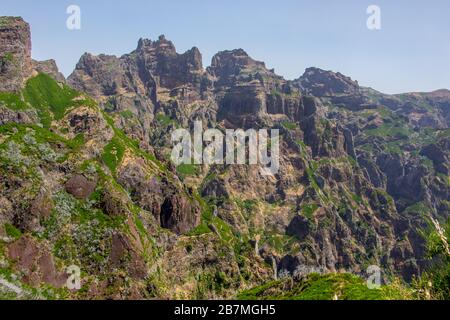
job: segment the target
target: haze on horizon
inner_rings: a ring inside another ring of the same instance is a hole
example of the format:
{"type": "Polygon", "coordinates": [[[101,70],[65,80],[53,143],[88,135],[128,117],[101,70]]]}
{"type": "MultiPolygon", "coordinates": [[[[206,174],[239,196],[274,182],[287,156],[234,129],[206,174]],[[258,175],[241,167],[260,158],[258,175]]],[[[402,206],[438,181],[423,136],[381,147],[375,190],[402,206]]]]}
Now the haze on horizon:
{"type": "Polygon", "coordinates": [[[32,26],[33,58],[38,60],[55,59],[61,71],[67,76],[71,73],[83,52],[123,55],[135,49],[139,38],[157,39],[161,33],[174,43],[178,52],[183,52],[195,46],[201,50],[205,67],[209,65],[213,55],[220,51],[242,48],[253,58],[265,62],[268,68],[275,68],[276,73],[288,79],[295,79],[302,75],[305,69],[312,66],[342,73],[364,85],[386,93],[432,91],[444,88],[450,89],[450,2],[446,0],[425,1],[349,0],[344,3],[339,2],[304,0],[282,0],[275,2],[267,0],[223,1],[193,0],[189,1],[178,0],[160,1],[132,0],[125,2],[76,0],[64,1],[1,0],[0,15],[22,16],[32,26]],[[80,6],[82,14],[82,30],[72,31],[66,28],[66,8],[73,4],[80,6]],[[367,7],[373,4],[381,8],[381,30],[373,31],[367,28],[367,7]]]}

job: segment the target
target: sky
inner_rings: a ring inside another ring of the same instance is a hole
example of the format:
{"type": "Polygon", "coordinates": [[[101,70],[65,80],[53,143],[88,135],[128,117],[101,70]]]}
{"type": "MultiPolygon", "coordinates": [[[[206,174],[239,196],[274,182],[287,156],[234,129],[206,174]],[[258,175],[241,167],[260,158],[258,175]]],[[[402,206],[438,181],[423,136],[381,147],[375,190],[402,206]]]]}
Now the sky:
{"type": "Polygon", "coordinates": [[[429,91],[450,87],[450,1],[446,0],[340,0],[166,0],[162,1],[146,0],[109,1],[105,0],[0,0],[0,15],[22,16],[32,27],[33,58],[38,60],[55,59],[61,71],[67,76],[72,72],[81,55],[86,52],[120,55],[128,53],[135,49],[139,38],[157,39],[161,33],[173,42],[180,54],[196,45],[202,53],[205,67],[209,66],[212,56],[219,51],[242,48],[253,58],[265,62],[268,68],[275,68],[276,73],[288,79],[295,79],[302,75],[305,69],[312,66],[343,73],[359,81],[360,85],[368,86],[386,93],[429,91]],[[66,21],[69,16],[66,11],[69,5],[78,5],[81,10],[81,30],[69,30],[66,26],[66,21]],[[377,5],[381,11],[381,30],[368,30],[366,22],[370,15],[366,12],[369,5],[377,5]]]}

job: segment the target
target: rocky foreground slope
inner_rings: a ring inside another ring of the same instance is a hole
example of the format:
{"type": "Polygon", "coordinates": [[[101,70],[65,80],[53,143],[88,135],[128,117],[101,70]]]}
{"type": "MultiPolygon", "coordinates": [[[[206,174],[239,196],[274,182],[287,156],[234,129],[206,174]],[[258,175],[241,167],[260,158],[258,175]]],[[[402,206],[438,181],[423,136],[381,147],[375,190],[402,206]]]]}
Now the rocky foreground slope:
{"type": "Polygon", "coordinates": [[[410,282],[421,276],[433,277],[436,264],[448,271],[448,260],[445,256],[445,231],[450,211],[450,171],[449,91],[388,95],[363,87],[341,74],[310,68],[297,80],[287,81],[240,49],[217,53],[208,68],[203,68],[200,51],[195,47],[183,54],[177,53],[173,44],[162,36],[156,41],[141,39],[135,51],[121,57],[84,54],[67,81],[58,71],[54,61],[38,62],[32,60],[29,26],[20,18],[2,17],[0,21],[0,209],[0,276],[21,289],[20,293],[6,289],[7,296],[65,298],[228,298],[259,284],[264,287],[240,294],[242,298],[280,297],[279,287],[298,291],[324,282],[334,288],[330,297],[321,295],[316,298],[408,298],[414,295],[403,287],[394,294],[378,295],[364,291],[359,297],[342,294],[343,283],[360,286],[362,280],[331,274],[347,272],[364,276],[369,265],[380,265],[384,280],[401,279],[410,282]],[[192,128],[195,120],[202,120],[204,127],[221,129],[276,128],[281,131],[280,170],[276,176],[262,176],[257,165],[174,166],[170,161],[172,131],[177,128],[192,128]],[[77,291],[66,290],[67,267],[77,265],[82,270],[82,289],[77,291]],[[317,280],[312,272],[329,275],[317,280]],[[286,278],[300,284],[285,286],[286,278]]]}

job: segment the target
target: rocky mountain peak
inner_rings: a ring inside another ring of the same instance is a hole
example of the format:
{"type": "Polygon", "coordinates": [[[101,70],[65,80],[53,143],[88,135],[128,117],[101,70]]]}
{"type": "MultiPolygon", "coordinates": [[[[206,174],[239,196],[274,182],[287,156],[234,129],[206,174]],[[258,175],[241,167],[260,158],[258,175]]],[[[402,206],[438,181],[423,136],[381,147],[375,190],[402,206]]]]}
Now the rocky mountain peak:
{"type": "Polygon", "coordinates": [[[177,53],[175,45],[162,34],[156,41],[140,38],[136,50],[120,57],[101,54],[97,56],[86,53],[80,59],[73,74],[69,78],[69,82],[74,88],[86,92],[95,97],[110,96],[126,93],[153,97],[159,89],[173,90],[186,87],[191,88],[196,94],[200,93],[200,88],[204,72],[202,64],[202,57],[200,51],[195,47],[182,54],[177,53]]]}
{"type": "Polygon", "coordinates": [[[26,78],[30,75],[32,70],[31,49],[31,37],[30,26],[22,18],[16,17],[0,17],[0,91],[18,91],[22,86],[26,78]]]}
{"type": "Polygon", "coordinates": [[[131,54],[139,70],[150,73],[151,77],[158,77],[154,79],[162,87],[172,89],[186,85],[192,85],[199,88],[199,75],[203,73],[202,56],[198,48],[194,47],[182,54],[177,53],[175,46],[171,41],[166,39],[164,35],[160,35],[157,41],[153,41],[146,39],[140,39],[136,51],[131,54]]]}
{"type": "Polygon", "coordinates": [[[194,47],[184,53],[184,57],[186,58],[187,62],[191,64],[194,69],[201,70],[203,71],[202,55],[200,51],[197,47],[194,47]]]}
{"type": "Polygon", "coordinates": [[[175,56],[177,54],[176,49],[174,45],[171,41],[167,40],[164,35],[160,35],[158,40],[154,41],[147,39],[141,38],[138,42],[138,46],[136,50],[138,52],[147,53],[156,52],[156,54],[165,55],[175,56]]]}
{"type": "Polygon", "coordinates": [[[253,59],[242,49],[236,49],[234,50],[230,50],[222,51],[216,54],[212,59],[211,66],[207,69],[211,74],[217,77],[226,78],[231,76],[235,76],[239,75],[242,71],[247,70],[266,70],[265,63],[253,59]]]}
{"type": "MultiPolygon", "coordinates": [[[[98,61],[102,60],[101,57],[85,52],[80,58],[75,68],[77,70],[82,69],[87,73],[92,76],[92,75],[94,71],[94,67],[98,62],[98,61]]],[[[101,55],[105,58],[107,56],[101,55]]]]}
{"type": "Polygon", "coordinates": [[[33,60],[33,62],[34,68],[37,73],[45,73],[49,75],[56,80],[61,83],[65,83],[66,80],[63,74],[60,72],[54,59],[51,59],[43,61],[39,61],[33,60]]]}
{"type": "Polygon", "coordinates": [[[338,72],[327,71],[313,67],[306,69],[305,72],[297,81],[303,91],[307,92],[312,95],[321,97],[324,96],[331,96],[339,94],[355,94],[359,92],[359,85],[357,81],[354,81],[350,78],[338,72]]]}
{"type": "Polygon", "coordinates": [[[198,48],[194,47],[182,54],[178,54],[174,45],[171,41],[167,40],[164,35],[160,35],[157,41],[141,38],[138,42],[138,45],[135,54],[140,57],[146,62],[150,62],[150,64],[159,64],[172,63],[180,61],[184,64],[193,69],[200,71],[203,69],[202,62],[202,56],[198,48]]]}

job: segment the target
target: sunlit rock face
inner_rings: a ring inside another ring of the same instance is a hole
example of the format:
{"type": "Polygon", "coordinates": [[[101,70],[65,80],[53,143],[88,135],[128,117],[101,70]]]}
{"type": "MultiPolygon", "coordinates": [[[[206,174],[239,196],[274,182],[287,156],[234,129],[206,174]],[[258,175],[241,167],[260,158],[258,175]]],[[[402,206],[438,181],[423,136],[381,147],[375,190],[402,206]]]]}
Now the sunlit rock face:
{"type": "Polygon", "coordinates": [[[0,17],[0,91],[17,91],[24,85],[24,80],[30,76],[32,71],[31,48],[31,40],[29,24],[25,22],[22,18],[10,17],[0,17]]]}

